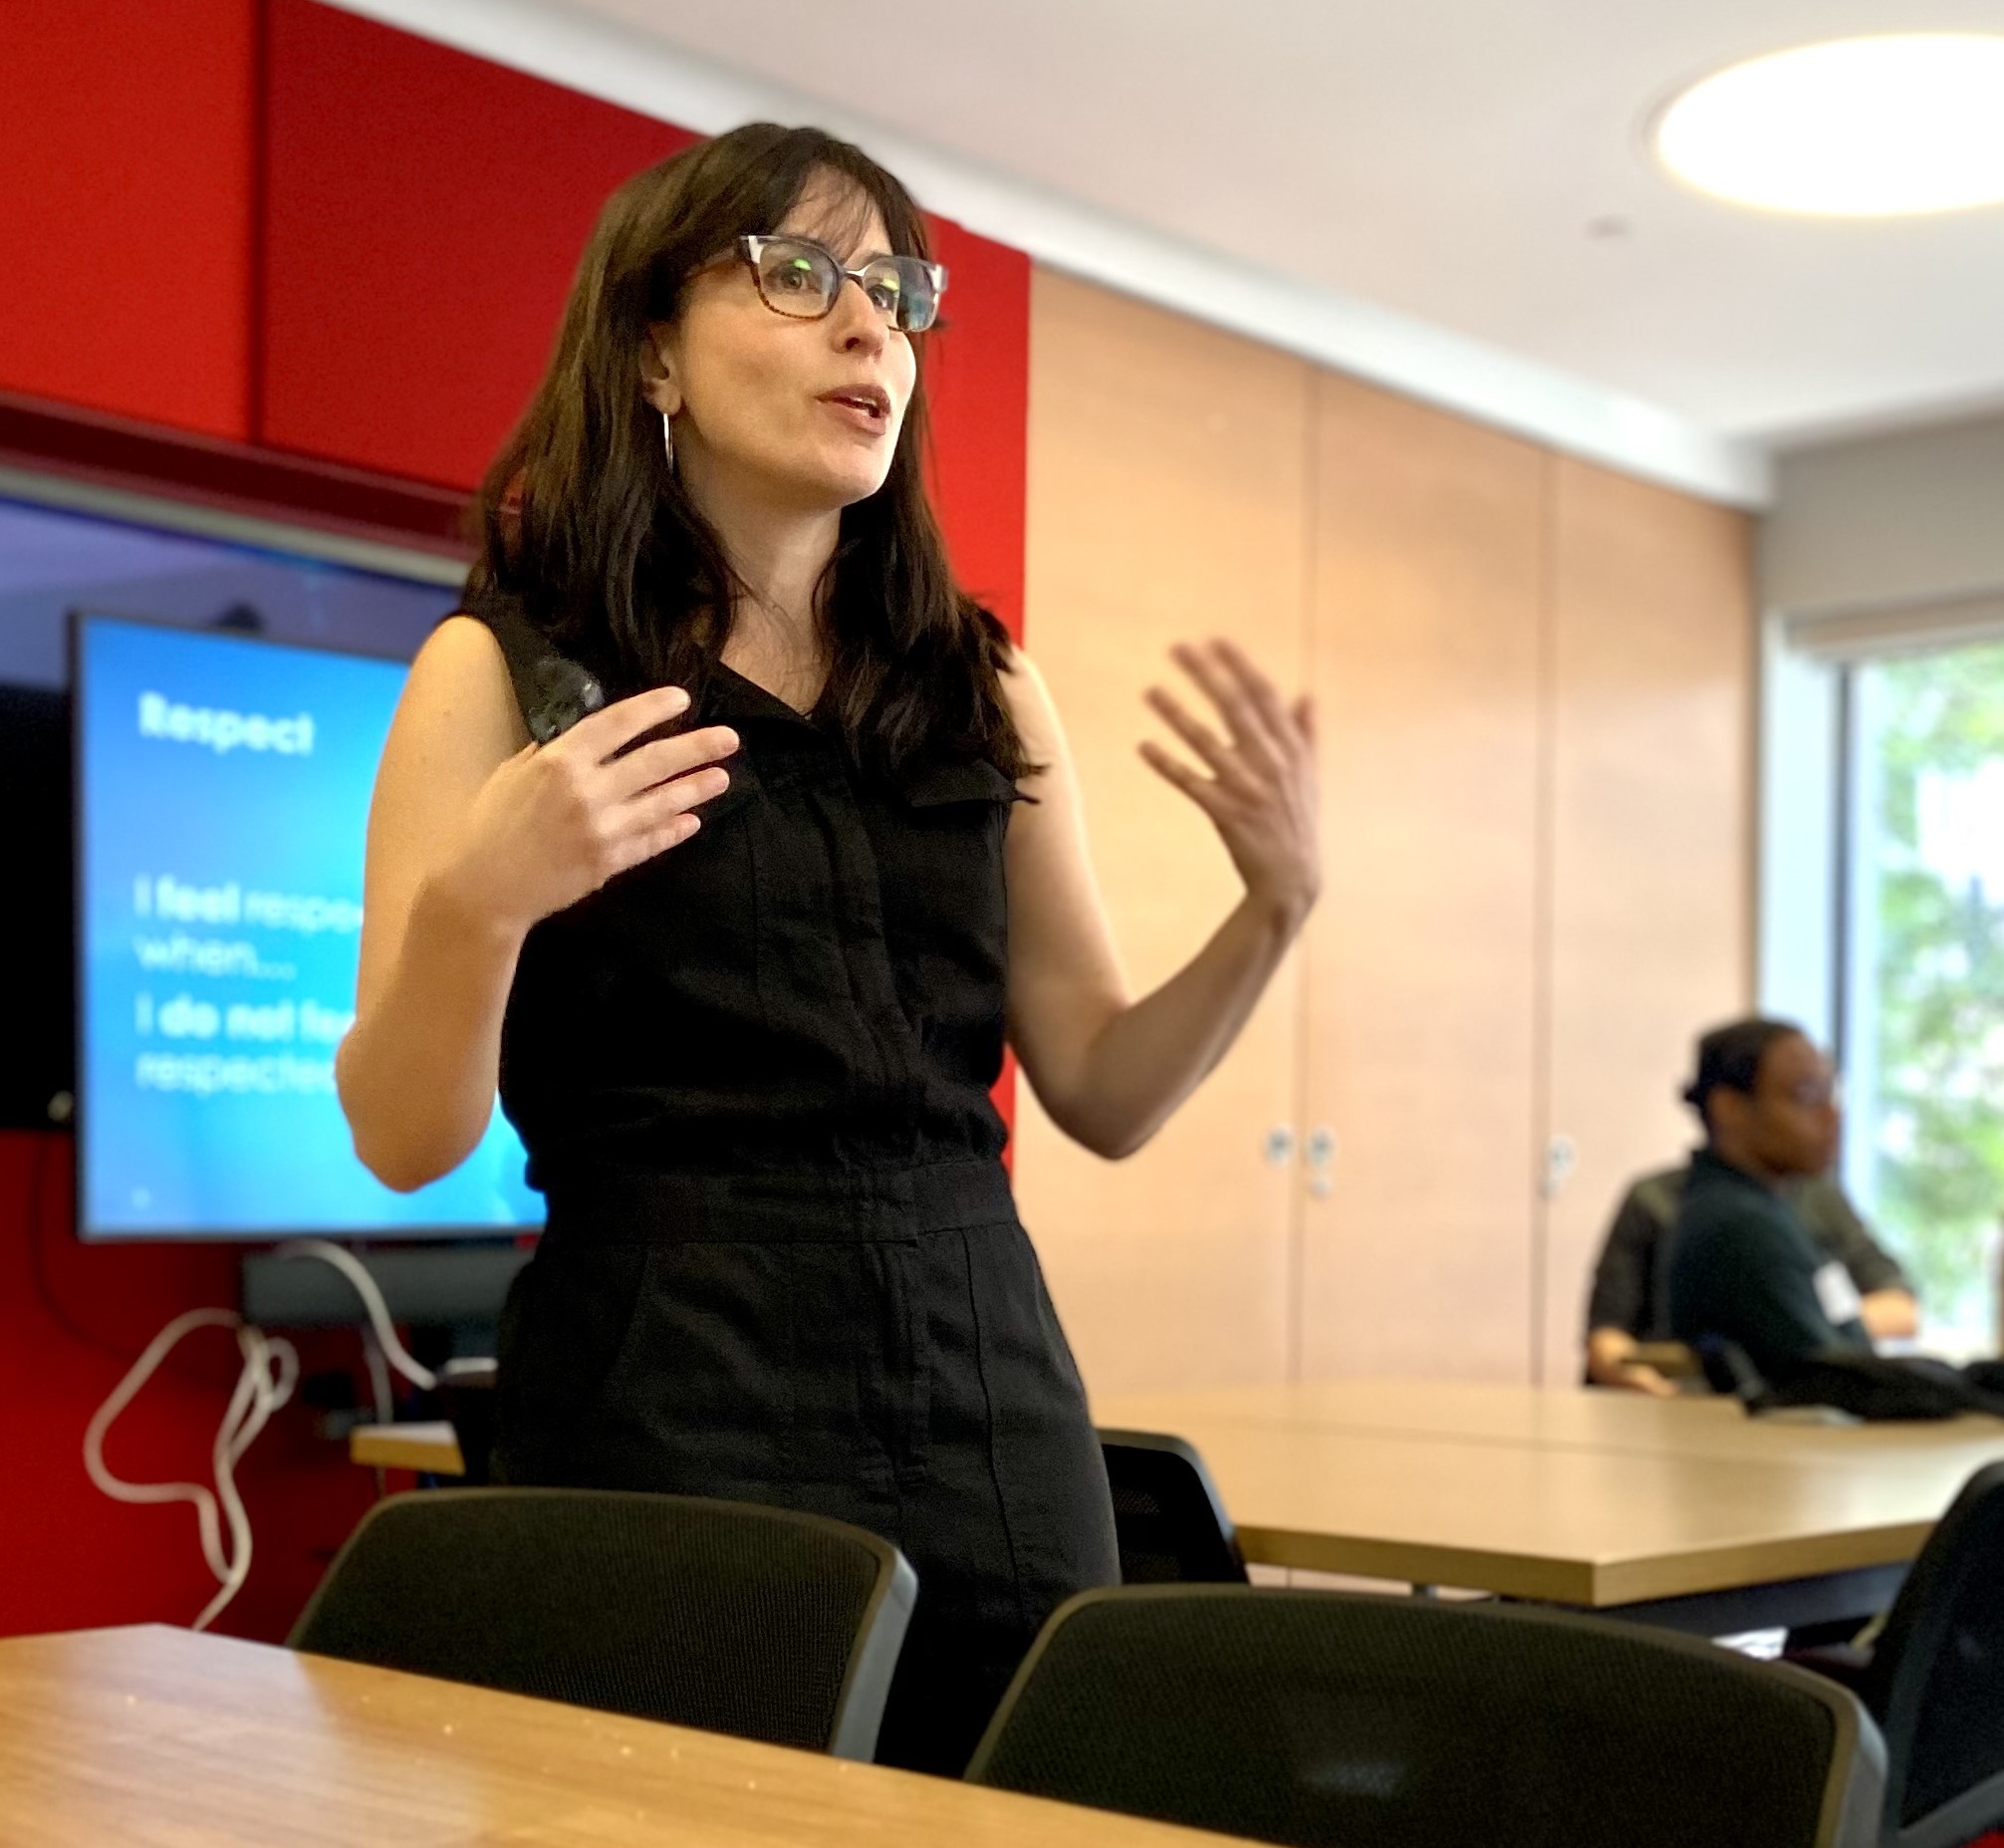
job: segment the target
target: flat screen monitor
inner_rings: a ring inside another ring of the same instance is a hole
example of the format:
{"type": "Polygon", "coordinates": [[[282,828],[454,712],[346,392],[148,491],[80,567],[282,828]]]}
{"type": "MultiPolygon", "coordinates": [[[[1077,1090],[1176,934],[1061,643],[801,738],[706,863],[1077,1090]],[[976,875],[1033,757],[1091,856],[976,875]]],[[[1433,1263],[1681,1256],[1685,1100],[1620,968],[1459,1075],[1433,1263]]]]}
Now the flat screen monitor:
{"type": "Polygon", "coordinates": [[[78,1229],[85,1239],[266,1239],[296,1235],[388,1239],[507,1235],[542,1225],[542,1196],[526,1185],[523,1146],[497,1109],[477,1150],[454,1172],[409,1194],[387,1188],[357,1159],[335,1089],[334,1054],[354,1015],[368,811],[378,759],[408,666],[403,660],[82,611],[72,617],[78,966],[78,1229]]]}

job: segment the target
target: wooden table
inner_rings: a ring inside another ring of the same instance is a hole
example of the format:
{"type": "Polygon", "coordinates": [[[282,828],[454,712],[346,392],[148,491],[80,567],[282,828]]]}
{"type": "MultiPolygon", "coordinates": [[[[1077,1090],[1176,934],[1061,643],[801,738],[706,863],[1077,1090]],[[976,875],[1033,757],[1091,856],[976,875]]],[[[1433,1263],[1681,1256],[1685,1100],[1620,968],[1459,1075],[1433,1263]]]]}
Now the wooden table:
{"type": "Polygon", "coordinates": [[[941,1848],[942,1844],[1023,1848],[1193,1848],[1225,1838],[807,1753],[158,1626],[0,1640],[0,1840],[10,1848],[453,1848],[502,1843],[523,1848],[941,1848]]]}
{"type": "Polygon", "coordinates": [[[452,1424],[441,1421],[382,1425],[357,1425],[350,1433],[350,1460],[369,1467],[409,1469],[427,1473],[456,1476],[464,1473],[464,1464],[452,1424]]]}
{"type": "MultiPolygon", "coordinates": [[[[1733,1400],[1448,1382],[1361,1379],[1095,1398],[1099,1424],[1184,1435],[1203,1454],[1255,1564],[1468,1589],[1647,1618],[1708,1633],[1858,1616],[1881,1606],[1963,1482],[1981,1465],[2004,1457],[2004,1422],[1975,1416],[1937,1424],[1832,1425],[1799,1415],[1750,1420],[1733,1400]]],[[[356,1460],[453,1474],[461,1468],[449,1425],[358,1428],[351,1445],[356,1460]]]]}
{"type": "Polygon", "coordinates": [[[2004,1422],[1974,1417],[1939,1425],[1852,1426],[1748,1419],[1733,1401],[1435,1382],[1359,1380],[1095,1399],[1099,1424],[1181,1434],[1202,1452],[1253,1562],[1470,1589],[1631,1615],[1712,1632],[1853,1616],[1881,1603],[1970,1472],[2004,1456],[2004,1422]]]}
{"type": "Polygon", "coordinates": [[[1163,1418],[1335,1430],[1417,1439],[1713,1459],[1795,1460],[1871,1466],[1895,1457],[1964,1466],[1964,1473],[2004,1453],[2004,1421],[1973,1415],[1938,1423],[1855,1423],[1809,1408],[1753,1419],[1731,1398],[1703,1394],[1660,1399],[1636,1393],[1571,1387],[1552,1389],[1458,1381],[1358,1378],[1095,1399],[1095,1415],[1103,1426],[1163,1418]]]}

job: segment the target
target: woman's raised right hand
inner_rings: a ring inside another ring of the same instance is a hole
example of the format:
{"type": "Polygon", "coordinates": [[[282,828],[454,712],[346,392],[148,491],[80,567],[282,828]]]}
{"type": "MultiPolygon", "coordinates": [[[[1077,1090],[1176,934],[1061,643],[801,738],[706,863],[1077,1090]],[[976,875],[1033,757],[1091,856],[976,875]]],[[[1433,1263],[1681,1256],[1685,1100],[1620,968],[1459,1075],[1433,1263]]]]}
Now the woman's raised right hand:
{"type": "Polygon", "coordinates": [[[700,827],[694,808],[722,793],[730,781],[719,761],[739,749],[738,734],[726,727],[710,727],[635,744],[633,740],[683,715],[690,699],[679,687],[656,687],[592,712],[546,746],[532,744],[498,766],[478,791],[431,881],[455,906],[493,924],[521,931],[590,895],[618,874],[688,840],[700,827]]]}

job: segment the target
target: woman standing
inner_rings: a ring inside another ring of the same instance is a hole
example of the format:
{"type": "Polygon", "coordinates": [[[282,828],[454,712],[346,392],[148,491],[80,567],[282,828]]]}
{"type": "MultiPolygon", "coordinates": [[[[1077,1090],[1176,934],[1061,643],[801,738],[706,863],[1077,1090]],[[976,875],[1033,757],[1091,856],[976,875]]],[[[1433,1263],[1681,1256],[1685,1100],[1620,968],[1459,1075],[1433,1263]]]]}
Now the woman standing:
{"type": "Polygon", "coordinates": [[[1075,780],[1057,717],[1032,663],[955,588],[922,490],[920,343],[944,282],[904,188],[856,149],[811,130],[742,128],[635,177],[611,198],[581,264],[550,373],[483,489],[484,545],[465,602],[418,654],[383,756],[371,823],[358,1016],[337,1068],[359,1155],[390,1187],[415,1188],[461,1162],[485,1130],[497,1085],[548,1202],[548,1230],[504,1311],[495,1475],[506,1482],[619,1486],[769,1501],[851,1520],[892,1538],[916,1566],[921,1593],[880,1735],[884,1760],[957,1774],[1041,1620],[1068,1594],[1118,1577],[1106,1480],[1080,1382],[999,1164],[1006,1134],[989,1101],[1007,1037],[1052,1119],[1106,1157],[1138,1149],[1227,1050],[1317,895],[1310,726],[1229,644],[1177,652],[1223,728],[1150,695],[1204,770],[1146,744],[1148,761],[1211,817],[1245,880],[1245,898],[1188,967],[1143,1000],[1128,995],[1086,856],[1075,780]],[[526,727],[559,656],[592,670],[612,700],[540,746],[526,727]]]}

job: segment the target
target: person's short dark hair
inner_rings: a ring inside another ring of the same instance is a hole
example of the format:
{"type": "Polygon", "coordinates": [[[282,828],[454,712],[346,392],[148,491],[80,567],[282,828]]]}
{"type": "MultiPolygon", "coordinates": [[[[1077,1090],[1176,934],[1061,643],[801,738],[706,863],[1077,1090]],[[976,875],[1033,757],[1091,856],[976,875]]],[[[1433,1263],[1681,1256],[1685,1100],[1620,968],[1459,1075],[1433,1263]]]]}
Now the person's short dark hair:
{"type": "Polygon", "coordinates": [[[1697,1042],[1696,1075],[1680,1094],[1710,1132],[1707,1104],[1713,1091],[1723,1088],[1751,1096],[1756,1089],[1762,1063],[1769,1048],[1779,1040],[1793,1036],[1807,1037],[1798,1024],[1780,1019],[1756,1016],[1728,1023],[1705,1032],[1697,1042]]]}

